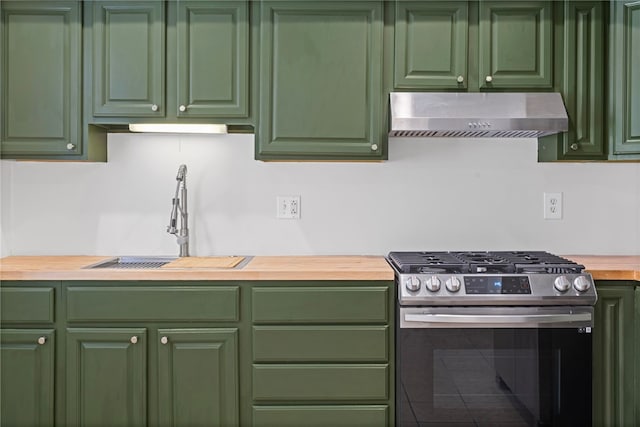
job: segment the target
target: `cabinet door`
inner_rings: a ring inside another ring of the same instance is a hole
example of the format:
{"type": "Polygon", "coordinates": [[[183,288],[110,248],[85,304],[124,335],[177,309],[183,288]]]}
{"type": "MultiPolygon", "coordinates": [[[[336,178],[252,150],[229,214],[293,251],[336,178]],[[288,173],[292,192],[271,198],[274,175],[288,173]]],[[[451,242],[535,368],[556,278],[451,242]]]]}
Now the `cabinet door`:
{"type": "Polygon", "coordinates": [[[610,64],[610,108],[609,115],[612,119],[610,130],[611,144],[611,151],[614,155],[623,154],[640,154],[640,77],[640,24],[640,1],[612,1],[611,5],[610,64]]]}
{"type": "Polygon", "coordinates": [[[92,27],[93,112],[94,116],[163,117],[165,109],[165,31],[164,2],[156,1],[95,1],[87,4],[87,19],[92,27]]]}
{"type": "Polygon", "coordinates": [[[383,96],[382,69],[383,23],[382,18],[382,2],[268,2],[260,3],[260,121],[256,138],[258,159],[383,159],[386,155],[386,121],[382,119],[383,104],[389,101],[383,96]]]}
{"type": "Polygon", "coordinates": [[[67,426],[139,426],[146,425],[146,356],[146,330],[141,328],[68,328],[67,332],[66,353],[66,390],[67,426]]]}
{"type": "Polygon", "coordinates": [[[3,158],[52,156],[81,154],[80,119],[81,92],[80,75],[81,66],[80,59],[81,44],[80,5],[75,1],[3,1],[0,5],[1,16],[0,41],[0,131],[1,153],[3,158]]]}
{"type": "Polygon", "coordinates": [[[604,4],[599,1],[569,1],[563,3],[564,25],[562,37],[562,46],[558,46],[564,53],[560,66],[560,79],[559,83],[569,118],[569,131],[558,135],[560,139],[560,158],[590,159],[605,157],[604,103],[605,95],[604,74],[604,4]]]}
{"type": "Polygon", "coordinates": [[[40,426],[54,426],[54,330],[34,330],[2,329],[0,333],[0,376],[1,380],[0,401],[0,425],[7,426],[23,426],[27,427],[40,426]]]}
{"type": "Polygon", "coordinates": [[[595,316],[593,340],[593,393],[593,424],[600,426],[634,426],[634,362],[634,290],[632,285],[624,285],[616,286],[609,283],[598,286],[598,301],[595,307],[595,316]]]}
{"type": "Polygon", "coordinates": [[[238,383],[238,344],[237,329],[159,329],[157,346],[158,352],[159,422],[163,426],[229,426],[238,425],[239,420],[238,383]]]}
{"type": "Polygon", "coordinates": [[[176,3],[177,9],[177,52],[176,56],[177,68],[177,105],[169,107],[175,108],[177,117],[248,117],[248,82],[249,36],[248,5],[245,1],[222,2],[180,1],[176,3]]]}
{"type": "Polygon", "coordinates": [[[479,5],[479,85],[481,89],[502,88],[525,89],[530,88],[551,90],[553,86],[552,65],[553,56],[552,35],[553,24],[552,15],[552,1],[507,2],[503,1],[481,1],[479,5]]]}
{"type": "Polygon", "coordinates": [[[461,1],[452,1],[448,2],[395,2],[395,51],[394,84],[395,88],[456,89],[467,89],[468,25],[468,3],[461,1]]]}

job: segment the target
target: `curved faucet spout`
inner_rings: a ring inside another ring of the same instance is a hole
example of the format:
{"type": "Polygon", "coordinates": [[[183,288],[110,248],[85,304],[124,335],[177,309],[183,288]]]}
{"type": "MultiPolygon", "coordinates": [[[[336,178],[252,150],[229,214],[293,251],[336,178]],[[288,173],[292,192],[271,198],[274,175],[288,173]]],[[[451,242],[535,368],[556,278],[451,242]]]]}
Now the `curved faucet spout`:
{"type": "Polygon", "coordinates": [[[175,195],[172,201],[172,208],[170,216],[169,224],[167,228],[168,233],[176,235],[179,248],[179,257],[189,256],[189,237],[188,222],[187,199],[186,176],[187,172],[187,168],[184,164],[179,166],[178,172],[176,178],[177,182],[175,195]],[[180,229],[177,228],[178,214],[180,214],[180,229]]]}

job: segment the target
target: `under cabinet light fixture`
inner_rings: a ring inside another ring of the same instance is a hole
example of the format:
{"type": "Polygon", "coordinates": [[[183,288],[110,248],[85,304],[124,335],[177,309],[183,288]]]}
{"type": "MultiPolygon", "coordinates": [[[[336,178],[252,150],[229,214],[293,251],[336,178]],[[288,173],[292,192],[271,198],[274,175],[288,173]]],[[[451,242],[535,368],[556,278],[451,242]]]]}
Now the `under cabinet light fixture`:
{"type": "Polygon", "coordinates": [[[129,131],[134,132],[163,133],[186,133],[209,134],[227,134],[227,125],[221,124],[188,124],[166,123],[137,123],[135,124],[129,124],[129,131]]]}

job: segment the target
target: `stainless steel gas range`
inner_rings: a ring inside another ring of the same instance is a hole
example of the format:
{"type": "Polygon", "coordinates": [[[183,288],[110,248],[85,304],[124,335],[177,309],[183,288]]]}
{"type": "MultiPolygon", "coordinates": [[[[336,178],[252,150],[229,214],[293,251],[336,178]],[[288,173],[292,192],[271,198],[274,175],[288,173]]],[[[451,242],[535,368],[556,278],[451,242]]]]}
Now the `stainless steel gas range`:
{"type": "Polygon", "coordinates": [[[398,426],[591,426],[591,330],[593,323],[593,306],[597,299],[594,282],[582,265],[546,252],[390,252],[387,259],[395,271],[398,295],[397,330],[396,420],[398,426]]]}

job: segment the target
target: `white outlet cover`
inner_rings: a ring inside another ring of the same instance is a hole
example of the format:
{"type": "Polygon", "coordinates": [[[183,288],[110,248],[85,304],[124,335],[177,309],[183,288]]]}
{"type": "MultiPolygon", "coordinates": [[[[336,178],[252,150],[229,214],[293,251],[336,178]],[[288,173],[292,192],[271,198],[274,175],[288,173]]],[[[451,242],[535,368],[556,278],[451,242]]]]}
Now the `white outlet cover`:
{"type": "Polygon", "coordinates": [[[300,196],[277,196],[276,200],[277,206],[276,217],[279,219],[300,219],[301,201],[300,196]]]}
{"type": "Polygon", "coordinates": [[[556,193],[544,193],[544,201],[543,205],[544,209],[543,216],[544,219],[562,219],[563,215],[562,211],[563,207],[562,193],[556,193]]]}

